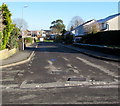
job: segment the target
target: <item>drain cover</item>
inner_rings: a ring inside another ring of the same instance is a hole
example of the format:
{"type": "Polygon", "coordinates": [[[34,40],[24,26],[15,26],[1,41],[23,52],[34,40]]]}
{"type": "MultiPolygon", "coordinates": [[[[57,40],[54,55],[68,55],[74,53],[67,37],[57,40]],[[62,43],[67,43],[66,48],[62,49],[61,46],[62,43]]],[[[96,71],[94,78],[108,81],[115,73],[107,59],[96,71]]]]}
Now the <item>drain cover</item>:
{"type": "Polygon", "coordinates": [[[86,78],[82,78],[84,77],[80,78],[68,78],[67,82],[68,81],[86,81],[86,78]]]}

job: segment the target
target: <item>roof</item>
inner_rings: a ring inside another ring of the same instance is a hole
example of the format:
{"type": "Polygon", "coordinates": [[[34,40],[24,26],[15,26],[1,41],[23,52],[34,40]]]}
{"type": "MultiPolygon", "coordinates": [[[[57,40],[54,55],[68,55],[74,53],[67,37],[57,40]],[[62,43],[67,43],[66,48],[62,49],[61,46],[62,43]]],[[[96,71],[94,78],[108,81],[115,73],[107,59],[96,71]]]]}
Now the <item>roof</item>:
{"type": "Polygon", "coordinates": [[[116,17],[120,15],[120,13],[116,14],[115,14],[107,17],[103,19],[97,20],[97,22],[102,23],[103,23],[116,17]]]}
{"type": "Polygon", "coordinates": [[[51,32],[51,30],[50,30],[44,30],[42,31],[51,32]]]}

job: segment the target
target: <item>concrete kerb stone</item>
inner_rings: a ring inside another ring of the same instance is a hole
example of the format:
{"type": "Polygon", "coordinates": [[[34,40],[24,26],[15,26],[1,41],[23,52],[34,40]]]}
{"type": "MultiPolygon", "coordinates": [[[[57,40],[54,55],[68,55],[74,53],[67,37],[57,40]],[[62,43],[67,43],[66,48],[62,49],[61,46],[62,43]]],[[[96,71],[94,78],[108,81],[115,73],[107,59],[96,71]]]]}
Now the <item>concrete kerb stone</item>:
{"type": "Polygon", "coordinates": [[[93,57],[100,59],[108,60],[111,61],[120,62],[120,60],[118,59],[117,59],[106,57],[96,55],[86,52],[80,51],[82,50],[78,50],[74,48],[72,48],[70,47],[59,43],[59,45],[67,48],[81,52],[83,54],[93,57]]]}
{"type": "MultiPolygon", "coordinates": [[[[14,63],[9,64],[1,66],[0,65],[0,69],[3,68],[5,68],[13,66],[22,64],[27,62],[31,60],[32,56],[33,56],[35,51],[33,51],[27,59],[14,63]]],[[[36,47],[37,49],[37,46],[36,47]]]]}

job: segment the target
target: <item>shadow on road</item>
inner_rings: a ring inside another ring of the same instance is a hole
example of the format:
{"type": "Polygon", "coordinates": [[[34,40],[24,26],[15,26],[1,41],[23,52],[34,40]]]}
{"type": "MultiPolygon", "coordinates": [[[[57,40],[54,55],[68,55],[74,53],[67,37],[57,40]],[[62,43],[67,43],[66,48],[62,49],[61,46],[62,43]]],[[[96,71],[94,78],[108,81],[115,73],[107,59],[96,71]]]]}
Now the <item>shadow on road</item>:
{"type": "Polygon", "coordinates": [[[37,47],[26,47],[26,50],[31,51],[35,50],[33,51],[44,52],[57,52],[61,53],[59,52],[64,53],[79,53],[77,51],[70,49],[64,47],[59,45],[58,43],[52,42],[38,42],[37,45],[39,47],[35,48],[37,47]]]}

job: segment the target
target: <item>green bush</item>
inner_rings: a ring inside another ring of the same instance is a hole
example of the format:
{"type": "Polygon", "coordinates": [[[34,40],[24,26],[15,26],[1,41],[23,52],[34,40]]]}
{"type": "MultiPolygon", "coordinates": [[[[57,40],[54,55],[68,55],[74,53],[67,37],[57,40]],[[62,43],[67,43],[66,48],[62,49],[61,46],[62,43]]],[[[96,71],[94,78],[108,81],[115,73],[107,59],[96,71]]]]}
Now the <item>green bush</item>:
{"type": "Polygon", "coordinates": [[[8,45],[9,49],[18,48],[18,35],[20,34],[20,30],[16,27],[13,28],[15,29],[13,29],[9,38],[9,40],[8,45]]]}
{"type": "Polygon", "coordinates": [[[64,36],[64,42],[67,44],[72,44],[73,42],[73,35],[67,34],[69,35],[64,36]]]}
{"type": "Polygon", "coordinates": [[[8,44],[9,42],[9,38],[14,27],[13,23],[12,25],[11,15],[12,15],[9,10],[6,4],[2,4],[1,8],[2,10],[3,21],[3,25],[5,25],[4,29],[3,30],[2,46],[2,49],[4,49],[10,46],[8,44]]]}
{"type": "Polygon", "coordinates": [[[29,37],[27,38],[25,38],[25,43],[27,44],[28,43],[32,43],[33,39],[29,37]]]}
{"type": "Polygon", "coordinates": [[[54,41],[55,42],[62,42],[63,40],[62,41],[63,37],[64,36],[58,35],[57,36],[54,41]]]}

